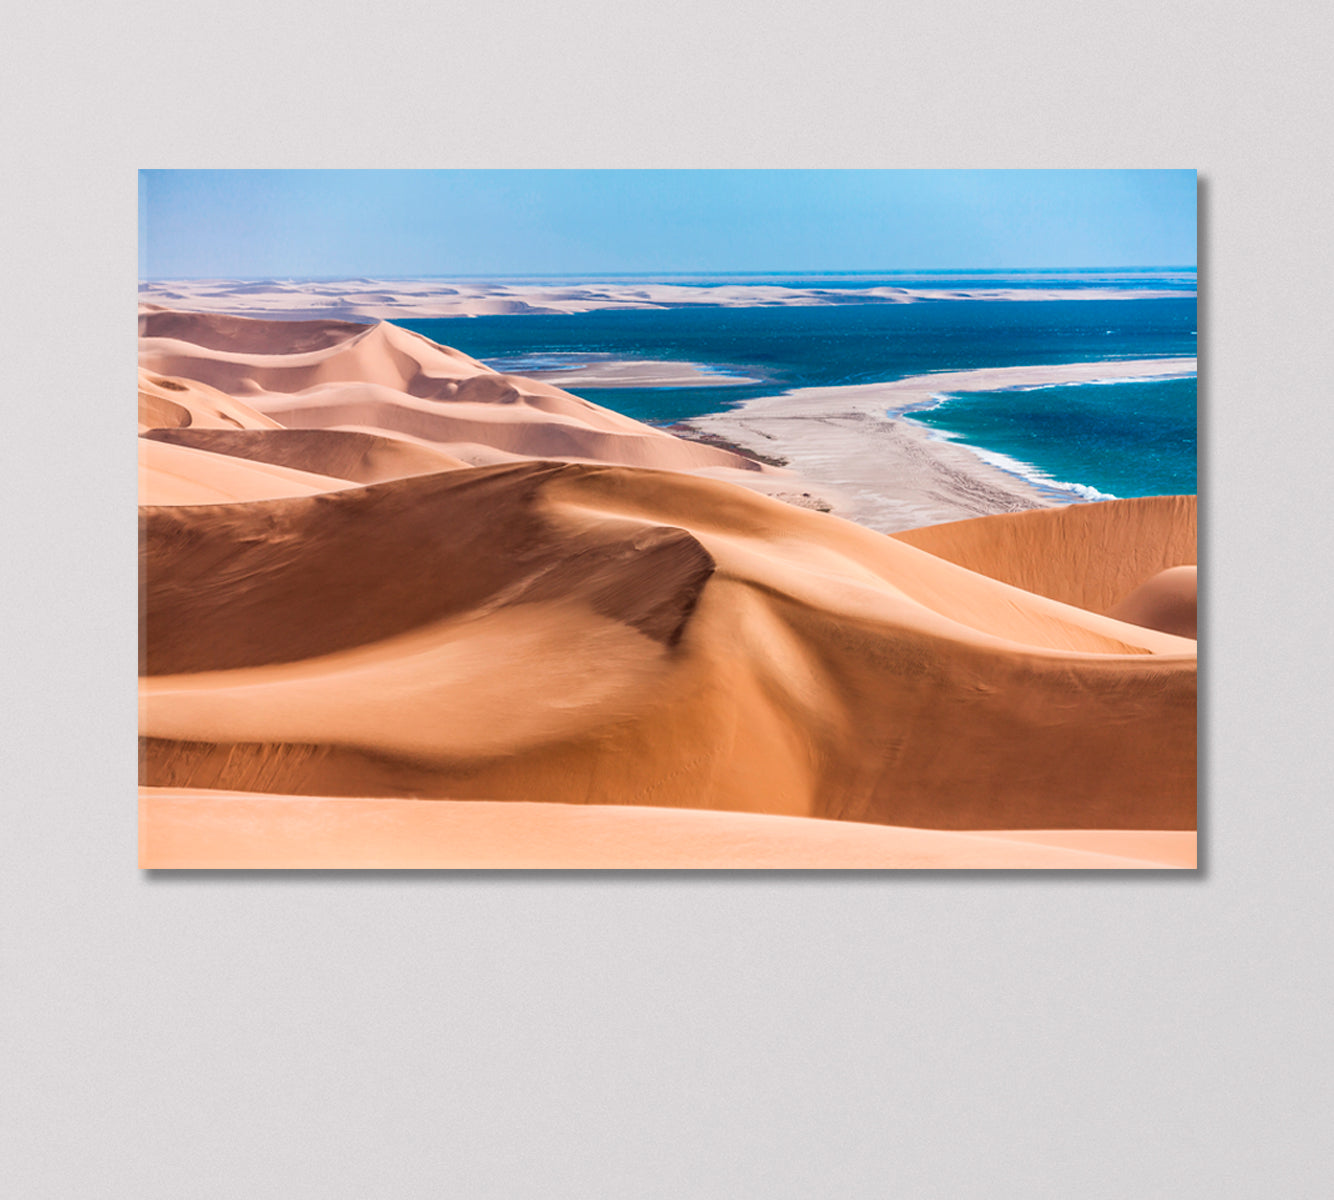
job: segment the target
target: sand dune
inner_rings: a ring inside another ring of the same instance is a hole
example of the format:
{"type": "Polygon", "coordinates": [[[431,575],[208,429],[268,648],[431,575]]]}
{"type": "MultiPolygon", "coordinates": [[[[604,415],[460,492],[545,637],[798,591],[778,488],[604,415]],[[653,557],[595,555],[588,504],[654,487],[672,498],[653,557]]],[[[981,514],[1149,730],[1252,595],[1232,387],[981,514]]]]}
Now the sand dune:
{"type": "Polygon", "coordinates": [[[366,333],[370,327],[369,323],[334,320],[285,321],[280,329],[275,329],[271,322],[257,321],[220,313],[203,314],[196,312],[178,311],[142,302],[139,307],[139,338],[183,340],[214,351],[263,354],[278,353],[289,355],[327,349],[344,344],[366,333]]]}
{"type": "Polygon", "coordinates": [[[545,411],[539,402],[548,398],[534,392],[504,394],[512,377],[491,376],[463,383],[447,404],[411,397],[398,390],[374,385],[312,387],[292,398],[266,397],[255,404],[289,428],[309,429],[360,426],[409,435],[436,444],[447,454],[455,445],[484,444],[522,457],[602,462],[685,470],[716,465],[757,472],[762,467],[744,457],[676,438],[645,426],[609,426],[598,414],[545,411]]]}
{"type": "Polygon", "coordinates": [[[458,352],[440,347],[409,331],[385,324],[361,325],[333,322],[292,322],[298,331],[309,331],[297,344],[303,348],[291,350],[283,323],[253,321],[219,315],[145,313],[140,316],[140,365],[163,374],[198,380],[229,394],[291,393],[319,383],[340,382],[373,383],[402,388],[414,396],[452,396],[449,385],[476,375],[493,374],[487,367],[458,352]],[[159,319],[165,315],[173,319],[166,324],[159,319]]]}
{"type": "Polygon", "coordinates": [[[146,439],[242,458],[363,484],[462,467],[470,464],[427,445],[364,431],[279,429],[269,430],[185,429],[155,429],[145,432],[146,439]]]}
{"type": "Polygon", "coordinates": [[[280,427],[278,422],[259,413],[249,406],[201,382],[189,379],[163,377],[141,369],[139,376],[139,430],[163,428],[230,429],[271,429],[280,427]]]}
{"type": "Polygon", "coordinates": [[[144,509],[144,687],[145,783],[194,785],[334,794],[472,796],[552,800],[747,809],[941,827],[1189,828],[1193,819],[1194,644],[1027,593],[826,515],[801,511],[727,485],[667,472],[536,463],[458,470],[321,495],[232,506],[144,509]]]}
{"type": "Polygon", "coordinates": [[[1196,556],[1196,499],[1193,495],[1126,499],[992,516],[898,532],[894,538],[985,575],[1082,608],[1108,613],[1148,580],[1169,568],[1194,565],[1196,556]]]}
{"type": "Polygon", "coordinates": [[[667,809],[495,802],[301,798],[254,793],[146,788],[140,794],[140,866],[162,868],[315,868],[744,869],[1152,869],[1195,866],[1194,835],[1174,832],[1022,831],[985,835],[760,815],[667,809]]]}
{"type": "Polygon", "coordinates": [[[141,352],[151,400],[185,399],[139,438],[151,476],[142,509],[141,763],[148,858],[181,866],[209,852],[240,862],[339,865],[362,843],[366,866],[399,857],[412,865],[817,865],[1098,866],[1185,865],[1195,823],[1195,643],[1183,634],[1180,567],[1193,559],[1194,505],[1190,497],[1098,504],[967,521],[895,537],[735,486],[741,478],[784,489],[800,479],[639,424],[549,386],[501,374],[396,328],[304,322],[289,343],[280,324],[147,311],[141,352]]]}
{"type": "Polygon", "coordinates": [[[1116,619],[1186,637],[1195,638],[1197,626],[1197,572],[1195,566],[1175,566],[1157,573],[1110,610],[1109,614],[1116,619]]]}
{"type": "MultiPolygon", "coordinates": [[[[200,505],[309,495],[350,486],[348,481],[268,463],[239,460],[234,457],[141,437],[139,441],[139,504],[144,505],[200,505]]],[[[262,435],[272,431],[248,431],[262,435]]],[[[201,430],[206,433],[223,431],[201,430]]]]}
{"type": "Polygon", "coordinates": [[[143,368],[163,376],[188,378],[264,414],[272,425],[309,430],[357,426],[431,442],[448,454],[452,445],[480,444],[523,457],[605,462],[683,470],[724,467],[758,473],[766,469],[753,460],[718,448],[682,440],[548,385],[495,372],[472,359],[393,325],[360,326],[336,322],[262,322],[222,316],[151,311],[141,314],[140,363],[143,368]],[[295,325],[297,352],[287,351],[285,328],[295,325]]]}

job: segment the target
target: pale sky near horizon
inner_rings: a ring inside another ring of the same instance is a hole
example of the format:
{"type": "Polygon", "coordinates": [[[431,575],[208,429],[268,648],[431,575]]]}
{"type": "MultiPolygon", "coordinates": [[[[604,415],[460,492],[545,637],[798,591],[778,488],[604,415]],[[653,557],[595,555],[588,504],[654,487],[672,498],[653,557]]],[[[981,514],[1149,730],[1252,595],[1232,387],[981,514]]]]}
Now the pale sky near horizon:
{"type": "Polygon", "coordinates": [[[1187,171],[575,170],[523,171],[145,171],[139,172],[139,273],[141,279],[580,275],[1194,266],[1196,262],[1196,172],[1187,171]]]}

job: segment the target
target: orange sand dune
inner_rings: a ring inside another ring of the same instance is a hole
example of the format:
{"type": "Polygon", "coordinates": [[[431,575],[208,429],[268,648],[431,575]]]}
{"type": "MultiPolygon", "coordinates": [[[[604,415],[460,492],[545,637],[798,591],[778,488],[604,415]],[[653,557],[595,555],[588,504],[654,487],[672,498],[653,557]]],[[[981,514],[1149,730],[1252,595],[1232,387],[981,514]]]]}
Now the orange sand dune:
{"type": "Polygon", "coordinates": [[[274,465],[365,484],[470,465],[463,460],[423,444],[361,431],[333,430],[233,430],[188,428],[184,429],[153,429],[143,435],[147,439],[274,465]]]}
{"type": "Polygon", "coordinates": [[[1196,563],[1196,499],[1193,495],[1122,499],[995,515],[899,532],[890,536],[975,571],[1028,590],[1097,612],[1108,612],[1151,577],[1169,568],[1196,563]]]}
{"type": "Polygon", "coordinates": [[[328,319],[283,321],[260,321],[218,313],[202,313],[171,310],[161,306],[140,303],[139,308],[139,335],[141,339],[179,339],[214,351],[267,354],[271,353],[298,354],[327,349],[347,343],[367,332],[371,324],[328,319]]]}
{"type": "Polygon", "coordinates": [[[726,484],[668,472],[535,463],[446,472],[315,496],[228,506],[144,509],[144,783],[338,795],[481,795],[485,797],[725,808],[951,828],[1192,828],[1194,817],[1194,645],[1013,588],[834,517],[795,509],[726,484]]]}
{"type": "Polygon", "coordinates": [[[1194,867],[1194,835],[1180,832],[1022,831],[985,835],[740,813],[515,802],[302,798],[255,793],[143,788],[140,797],[140,866],[147,868],[305,868],[754,869],[765,868],[868,869],[1104,869],[1194,867]]]}
{"type": "Polygon", "coordinates": [[[645,426],[548,385],[506,375],[392,325],[250,320],[141,308],[141,771],[145,865],[1190,866],[1195,822],[1193,580],[1195,510],[1193,497],[1111,502],[979,518],[887,537],[824,512],[798,476],[645,426]]]}
{"type": "Polygon", "coordinates": [[[449,385],[479,374],[493,374],[484,365],[459,352],[440,347],[413,332],[386,324],[356,325],[334,322],[293,322],[307,337],[295,336],[282,327],[286,323],[261,321],[210,314],[153,313],[140,316],[140,364],[147,369],[198,380],[230,394],[271,392],[288,393],[328,382],[362,382],[402,388],[416,396],[451,394],[449,385]]]}
{"type": "Polygon", "coordinates": [[[614,427],[597,413],[550,411],[541,402],[553,399],[537,393],[538,384],[521,394],[510,376],[489,375],[462,383],[446,405],[434,399],[416,399],[396,389],[371,384],[315,386],[291,397],[251,397],[258,408],[290,429],[321,429],[353,426],[370,427],[395,435],[404,434],[438,445],[445,453],[455,444],[476,443],[523,457],[601,462],[682,470],[718,466],[758,472],[765,469],[751,459],[699,443],[690,442],[637,423],[628,428],[614,427]]]}
{"type": "Polygon", "coordinates": [[[484,466],[529,460],[529,456],[519,453],[514,453],[476,442],[435,442],[396,429],[391,435],[373,426],[352,424],[340,424],[327,427],[329,431],[343,431],[368,434],[389,439],[396,443],[414,445],[425,448],[433,453],[465,466],[484,466]]]}
{"type": "Polygon", "coordinates": [[[141,431],[148,428],[267,429],[280,428],[279,422],[262,415],[249,406],[203,383],[187,379],[164,377],[141,369],[139,376],[139,427],[141,431]]]}
{"type": "Polygon", "coordinates": [[[440,444],[477,443],[521,456],[605,462],[683,470],[724,467],[763,472],[760,463],[729,451],[677,438],[546,384],[495,372],[473,359],[388,323],[364,326],[335,322],[260,321],[219,315],[150,311],[141,314],[140,364],[145,370],[191,379],[239,399],[284,427],[309,430],[358,425],[440,444]]]}
{"type": "MultiPolygon", "coordinates": [[[[139,442],[139,504],[144,505],[200,505],[309,495],[349,487],[348,481],[266,463],[251,461],[140,437],[139,442]]],[[[263,435],[273,431],[237,431],[263,435]]],[[[202,430],[207,433],[222,431],[202,430]]]]}
{"type": "Polygon", "coordinates": [[[1108,612],[1116,619],[1194,639],[1197,627],[1197,569],[1193,566],[1177,566],[1157,573],[1108,612]]]}

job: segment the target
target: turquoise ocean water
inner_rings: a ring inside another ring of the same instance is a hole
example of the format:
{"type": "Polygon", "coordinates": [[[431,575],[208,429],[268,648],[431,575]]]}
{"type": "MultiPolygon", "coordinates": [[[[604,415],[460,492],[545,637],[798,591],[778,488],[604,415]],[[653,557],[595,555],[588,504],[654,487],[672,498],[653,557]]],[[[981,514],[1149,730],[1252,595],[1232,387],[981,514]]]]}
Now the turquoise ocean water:
{"type": "MultiPolygon", "coordinates": [[[[574,364],[594,355],[692,362],[762,382],[683,388],[569,389],[595,402],[651,423],[664,424],[724,409],[739,401],[792,388],[882,382],[913,375],[1001,366],[1106,362],[1101,380],[1115,380],[1117,360],[1193,356],[1197,348],[1194,270],[1156,270],[1137,272],[936,273],[929,275],[754,276],[671,279],[672,284],[758,283],[836,289],[840,303],[815,306],[700,307],[401,321],[404,326],[512,373],[574,364]],[[925,297],[910,303],[873,302],[857,292],[884,286],[918,289],[925,297]],[[1005,299],[977,299],[977,290],[1004,293],[1005,299]]],[[[1194,492],[1196,484],[1196,379],[1189,377],[943,395],[935,408],[910,415],[942,436],[971,446],[996,464],[1035,481],[1065,484],[1073,499],[1194,492]]]]}
{"type": "Polygon", "coordinates": [[[942,394],[938,407],[911,415],[947,438],[981,449],[987,461],[1032,479],[1056,482],[1087,499],[1164,494],[1190,494],[1196,492],[1196,379],[1192,377],[1155,380],[1124,380],[984,392],[942,394]]]}

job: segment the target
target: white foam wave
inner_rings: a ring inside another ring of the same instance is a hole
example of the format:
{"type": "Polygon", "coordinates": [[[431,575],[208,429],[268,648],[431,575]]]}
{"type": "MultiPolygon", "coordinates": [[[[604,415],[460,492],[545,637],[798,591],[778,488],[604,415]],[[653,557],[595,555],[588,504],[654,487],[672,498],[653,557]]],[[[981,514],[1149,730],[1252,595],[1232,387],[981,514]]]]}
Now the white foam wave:
{"type": "Polygon", "coordinates": [[[999,452],[992,451],[959,442],[983,461],[1008,473],[1019,477],[1041,488],[1071,493],[1089,501],[1117,499],[1115,495],[1081,483],[1057,480],[1046,472],[1035,466],[999,452]]]}
{"type": "Polygon", "coordinates": [[[1058,480],[1034,464],[1028,463],[1003,453],[979,447],[963,441],[949,431],[929,429],[928,440],[947,441],[967,449],[982,461],[1043,490],[1069,493],[1086,501],[1112,500],[1119,497],[1086,484],[1058,480]]]}

